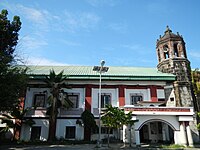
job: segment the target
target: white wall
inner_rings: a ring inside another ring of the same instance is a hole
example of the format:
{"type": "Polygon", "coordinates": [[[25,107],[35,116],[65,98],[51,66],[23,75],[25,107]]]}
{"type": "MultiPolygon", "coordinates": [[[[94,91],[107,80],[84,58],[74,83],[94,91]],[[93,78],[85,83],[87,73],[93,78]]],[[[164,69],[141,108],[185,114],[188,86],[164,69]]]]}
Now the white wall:
{"type": "MultiPolygon", "coordinates": [[[[48,139],[49,125],[49,121],[46,119],[33,119],[35,122],[36,123],[32,126],[40,126],[41,128],[41,133],[40,140],[42,141],[46,141],[48,139]]],[[[22,127],[20,139],[23,140],[27,141],[30,140],[31,136],[31,127],[26,125],[23,125],[22,127]]]]}
{"type": "Polygon", "coordinates": [[[125,89],[125,105],[130,105],[130,100],[131,94],[141,94],[143,96],[143,100],[146,101],[150,101],[151,100],[150,89],[125,89]]]}
{"type": "Polygon", "coordinates": [[[167,94],[169,95],[167,101],[166,106],[175,107],[176,105],[176,101],[175,97],[174,88],[171,84],[170,86],[165,86],[165,89],[171,92],[167,94]],[[175,101],[171,101],[171,98],[175,99],[173,100],[175,101]]]}
{"type": "MultiPolygon", "coordinates": [[[[46,96],[47,99],[50,94],[50,92],[48,88],[28,88],[27,90],[25,102],[25,108],[29,107],[33,107],[34,95],[34,94],[41,93],[39,92],[44,93],[42,92],[47,91],[47,96],[46,94],[47,98],[46,96]]],[[[85,88],[74,88],[70,89],[64,89],[65,92],[71,93],[75,93],[79,94],[79,108],[84,108],[85,106],[84,107],[85,103],[85,88]]]]}
{"type": "Polygon", "coordinates": [[[163,115],[161,116],[157,115],[159,116],[152,115],[154,116],[149,115],[146,115],[142,116],[137,116],[137,118],[139,121],[135,123],[135,129],[141,128],[141,125],[143,125],[143,123],[148,121],[152,120],[156,121],[155,120],[161,121],[162,120],[169,123],[170,124],[177,130],[181,130],[179,128],[179,124],[178,120],[176,116],[163,116],[163,115]]]}
{"type": "MultiPolygon", "coordinates": [[[[59,120],[58,118],[57,123],[57,127],[56,136],[60,138],[61,137],[65,137],[65,132],[66,126],[76,126],[76,139],[78,140],[82,140],[84,135],[83,127],[81,127],[78,125],[76,125],[76,120],[78,119],[67,119],[59,120]]],[[[46,96],[47,99],[50,94],[50,90],[47,88],[27,88],[27,90],[25,102],[25,108],[29,107],[33,107],[34,95],[41,92],[42,93],[45,91],[47,91],[46,96]]],[[[37,123],[32,126],[41,126],[41,135],[40,140],[44,141],[47,140],[48,136],[49,128],[49,121],[45,119],[32,119],[37,123]]],[[[73,88],[71,89],[64,89],[65,92],[71,93],[75,93],[79,95],[79,108],[85,108],[85,88],[73,88]]],[[[27,126],[23,126],[21,132],[21,140],[30,140],[31,134],[31,127],[27,126]]],[[[36,110],[42,112],[44,109],[40,109],[36,110]]]]}
{"type": "Polygon", "coordinates": [[[75,126],[76,128],[76,133],[75,140],[83,140],[84,138],[84,127],[80,126],[81,125],[76,124],[76,120],[78,119],[58,119],[57,122],[57,126],[56,137],[59,138],[65,138],[66,130],[66,126],[75,126]]]}
{"type": "MultiPolygon", "coordinates": [[[[101,93],[104,93],[111,94],[111,104],[112,106],[116,106],[116,108],[119,104],[118,103],[118,96],[119,98],[118,94],[119,96],[118,92],[118,88],[114,89],[101,89],[101,93]]],[[[99,89],[97,88],[92,88],[92,102],[91,106],[92,112],[93,114],[93,108],[98,108],[98,97],[99,89]]]]}
{"type": "Polygon", "coordinates": [[[64,89],[65,92],[70,93],[74,93],[79,94],[79,105],[78,103],[79,108],[83,108],[84,110],[85,106],[85,88],[72,88],[70,89],[64,89]]]}
{"type": "MultiPolygon", "coordinates": [[[[50,93],[48,88],[27,88],[25,102],[25,108],[29,107],[33,107],[33,102],[34,104],[33,100],[34,102],[34,94],[37,94],[41,92],[42,94],[44,91],[48,91],[46,92],[50,93]]],[[[47,96],[48,98],[48,93],[47,96]]]]}
{"type": "Polygon", "coordinates": [[[164,89],[157,89],[157,98],[160,99],[165,99],[165,96],[164,89]]]}
{"type": "MultiPolygon", "coordinates": [[[[66,126],[75,126],[76,128],[76,133],[75,140],[83,140],[84,138],[84,127],[80,126],[81,125],[76,124],[76,120],[78,119],[57,119],[56,136],[58,138],[65,138],[66,128],[66,126]]],[[[41,126],[41,133],[40,140],[42,141],[46,141],[48,139],[49,125],[49,121],[44,119],[32,119],[37,123],[32,126],[41,126]]],[[[22,128],[21,132],[21,136],[20,139],[26,141],[30,140],[31,136],[31,128],[32,127],[23,125],[22,128]]]]}

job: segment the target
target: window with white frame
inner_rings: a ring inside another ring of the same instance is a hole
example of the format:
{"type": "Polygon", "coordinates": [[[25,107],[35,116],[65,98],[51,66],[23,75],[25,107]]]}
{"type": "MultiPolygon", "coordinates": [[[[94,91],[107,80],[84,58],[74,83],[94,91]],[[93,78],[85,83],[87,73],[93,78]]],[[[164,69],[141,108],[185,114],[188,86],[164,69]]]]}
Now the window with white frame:
{"type": "Polygon", "coordinates": [[[107,104],[108,105],[111,105],[111,94],[106,93],[102,93],[101,96],[101,108],[105,108],[107,104]]]}
{"type": "Polygon", "coordinates": [[[65,138],[68,139],[74,139],[75,137],[76,131],[76,127],[74,126],[66,126],[66,131],[65,138]]]}
{"type": "Polygon", "coordinates": [[[78,108],[79,107],[78,103],[79,105],[79,94],[77,93],[67,93],[67,99],[71,101],[73,103],[73,107],[71,108],[78,108]]]}
{"type": "Polygon", "coordinates": [[[38,107],[45,107],[45,103],[46,95],[42,93],[37,93],[39,94],[34,94],[34,101],[33,106],[38,107]]]}
{"type": "Polygon", "coordinates": [[[130,104],[133,105],[138,104],[138,102],[143,101],[143,96],[140,94],[131,94],[130,97],[130,104]]]}

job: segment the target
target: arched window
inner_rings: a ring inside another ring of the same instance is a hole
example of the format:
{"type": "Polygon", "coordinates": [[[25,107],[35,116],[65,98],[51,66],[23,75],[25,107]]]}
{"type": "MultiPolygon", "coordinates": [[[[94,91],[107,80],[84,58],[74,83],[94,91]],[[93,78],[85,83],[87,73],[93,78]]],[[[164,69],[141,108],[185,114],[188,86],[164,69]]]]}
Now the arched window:
{"type": "Polygon", "coordinates": [[[177,42],[175,45],[174,43],[174,56],[179,57],[178,49],[177,45],[178,46],[177,42]]]}
{"type": "Polygon", "coordinates": [[[169,58],[169,49],[167,45],[164,45],[163,48],[164,55],[165,59],[169,58]]]}

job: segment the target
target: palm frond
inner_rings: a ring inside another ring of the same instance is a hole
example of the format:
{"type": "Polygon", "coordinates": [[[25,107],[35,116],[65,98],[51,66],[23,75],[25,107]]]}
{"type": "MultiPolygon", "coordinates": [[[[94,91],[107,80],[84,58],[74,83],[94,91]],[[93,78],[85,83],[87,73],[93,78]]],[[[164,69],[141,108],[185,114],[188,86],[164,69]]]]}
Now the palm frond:
{"type": "Polygon", "coordinates": [[[7,126],[5,127],[3,127],[0,131],[0,133],[7,132],[8,132],[10,128],[7,126]]]}
{"type": "Polygon", "coordinates": [[[54,104],[53,103],[53,95],[50,95],[47,99],[47,103],[50,105],[54,104]]]}
{"type": "Polygon", "coordinates": [[[23,115],[23,110],[19,110],[19,108],[17,108],[13,109],[13,111],[11,113],[11,115],[15,118],[22,119],[23,115]]]}
{"type": "Polygon", "coordinates": [[[14,119],[12,118],[14,117],[9,114],[3,114],[1,115],[5,117],[2,117],[5,118],[6,116],[6,118],[10,119],[14,119]]]}
{"type": "Polygon", "coordinates": [[[52,106],[48,107],[47,108],[46,115],[51,115],[52,111],[52,106]]]}
{"type": "Polygon", "coordinates": [[[60,73],[55,76],[55,82],[57,83],[61,82],[65,79],[63,74],[64,72],[64,71],[63,69],[60,73]]]}
{"type": "Polygon", "coordinates": [[[2,119],[1,117],[2,123],[2,124],[5,123],[7,127],[12,128],[14,127],[14,123],[12,119],[7,118],[3,117],[2,119]]]}
{"type": "Polygon", "coordinates": [[[63,102],[62,100],[62,105],[63,107],[68,109],[73,107],[74,103],[73,105],[72,101],[67,98],[64,98],[63,102]]]}

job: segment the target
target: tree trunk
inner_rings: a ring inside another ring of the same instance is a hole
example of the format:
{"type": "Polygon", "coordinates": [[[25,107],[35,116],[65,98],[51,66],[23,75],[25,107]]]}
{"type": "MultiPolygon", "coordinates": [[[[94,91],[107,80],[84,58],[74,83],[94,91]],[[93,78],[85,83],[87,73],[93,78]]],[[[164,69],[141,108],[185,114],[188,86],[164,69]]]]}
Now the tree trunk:
{"type": "Polygon", "coordinates": [[[107,141],[108,143],[108,147],[110,147],[110,126],[108,129],[108,137],[107,141]]]}
{"type": "Polygon", "coordinates": [[[54,140],[55,140],[56,136],[56,116],[54,115],[50,117],[49,122],[49,132],[48,141],[51,142],[54,140]]]}
{"type": "Polygon", "coordinates": [[[90,141],[91,139],[91,129],[89,129],[86,127],[84,127],[84,140],[86,141],[90,141]]]}
{"type": "Polygon", "coordinates": [[[131,147],[131,125],[129,125],[129,129],[130,133],[129,138],[129,147],[131,147]]]}
{"type": "Polygon", "coordinates": [[[52,111],[51,116],[48,117],[50,117],[49,120],[49,132],[48,141],[51,142],[56,139],[56,130],[57,116],[56,98],[54,96],[53,100],[52,111]]]}

